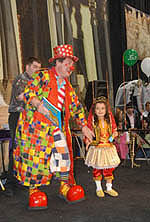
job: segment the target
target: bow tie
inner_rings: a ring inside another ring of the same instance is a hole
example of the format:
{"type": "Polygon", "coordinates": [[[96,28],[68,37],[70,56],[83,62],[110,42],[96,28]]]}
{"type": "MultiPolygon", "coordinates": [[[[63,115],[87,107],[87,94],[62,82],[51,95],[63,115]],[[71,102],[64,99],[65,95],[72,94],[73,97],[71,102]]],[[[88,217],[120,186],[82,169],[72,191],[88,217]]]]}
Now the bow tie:
{"type": "Polygon", "coordinates": [[[62,88],[66,83],[66,81],[64,79],[60,85],[59,81],[60,77],[57,75],[56,77],[58,89],[62,88]]]}

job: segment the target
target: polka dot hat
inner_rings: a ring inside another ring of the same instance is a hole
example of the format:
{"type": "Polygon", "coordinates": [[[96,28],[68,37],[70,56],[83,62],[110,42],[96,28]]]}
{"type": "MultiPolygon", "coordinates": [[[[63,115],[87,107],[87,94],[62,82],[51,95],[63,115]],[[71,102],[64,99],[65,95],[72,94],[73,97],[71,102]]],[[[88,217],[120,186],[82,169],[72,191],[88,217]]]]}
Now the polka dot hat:
{"type": "Polygon", "coordinates": [[[54,53],[54,56],[51,58],[49,60],[50,63],[54,61],[55,59],[60,58],[64,58],[68,57],[70,58],[75,62],[79,61],[78,60],[78,57],[74,56],[73,55],[73,50],[72,45],[64,44],[66,45],[60,45],[56,47],[53,49],[54,53]]]}

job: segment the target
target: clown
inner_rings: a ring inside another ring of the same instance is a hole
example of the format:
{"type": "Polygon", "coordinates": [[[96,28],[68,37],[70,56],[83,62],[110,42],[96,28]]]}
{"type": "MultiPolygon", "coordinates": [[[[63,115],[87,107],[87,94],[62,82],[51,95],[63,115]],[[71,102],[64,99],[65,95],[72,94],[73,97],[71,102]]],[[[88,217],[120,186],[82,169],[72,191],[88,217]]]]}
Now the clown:
{"type": "MultiPolygon", "coordinates": [[[[71,45],[61,45],[54,48],[54,57],[49,59],[52,68],[41,71],[34,74],[34,79],[25,89],[24,94],[25,110],[21,113],[17,128],[16,135],[17,146],[14,152],[14,167],[15,175],[22,185],[29,187],[29,208],[31,209],[48,207],[45,201],[46,197],[45,193],[40,191],[38,187],[49,184],[52,177],[55,176],[60,180],[60,186],[59,195],[70,203],[70,201],[67,197],[67,193],[71,188],[76,186],[76,184],[73,173],[73,154],[71,136],[69,125],[69,120],[71,116],[75,119],[77,123],[81,128],[83,135],[89,138],[90,142],[92,139],[93,133],[87,126],[83,108],[73,88],[68,80],[74,68],[74,63],[78,61],[77,57],[73,55],[73,50],[71,45]],[[44,107],[42,100],[43,96],[54,106],[62,112],[62,130],[45,117],[49,115],[49,111],[44,107]],[[41,204],[41,199],[44,200],[44,205],[41,204]],[[35,202],[40,204],[34,205],[35,202]]],[[[84,199],[83,191],[82,196],[78,195],[76,202],[84,199]]]]}

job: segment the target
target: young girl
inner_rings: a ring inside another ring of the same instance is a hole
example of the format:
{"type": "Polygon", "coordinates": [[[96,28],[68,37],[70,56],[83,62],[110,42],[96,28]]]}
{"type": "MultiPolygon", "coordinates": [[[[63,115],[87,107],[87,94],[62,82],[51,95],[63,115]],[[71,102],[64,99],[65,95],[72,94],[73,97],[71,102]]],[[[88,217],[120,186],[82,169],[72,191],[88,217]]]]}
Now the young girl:
{"type": "Polygon", "coordinates": [[[113,172],[115,168],[119,165],[120,161],[116,148],[112,143],[114,138],[118,136],[116,124],[113,116],[108,105],[107,99],[105,97],[101,96],[101,97],[96,98],[91,108],[88,119],[88,127],[92,129],[95,133],[96,140],[91,143],[86,139],[85,138],[86,148],[88,151],[86,157],[85,164],[94,168],[93,171],[93,180],[95,181],[96,185],[96,193],[98,197],[103,197],[105,196],[104,192],[111,196],[115,197],[118,196],[118,192],[113,189],[112,188],[113,172]],[[103,193],[103,191],[101,183],[103,175],[106,182],[106,189],[103,193]]]}
{"type": "Polygon", "coordinates": [[[118,152],[119,156],[121,160],[121,165],[124,166],[125,166],[127,156],[128,152],[129,136],[128,132],[123,132],[123,125],[122,121],[119,121],[118,124],[118,137],[116,137],[114,141],[114,145],[115,145],[118,152]]]}

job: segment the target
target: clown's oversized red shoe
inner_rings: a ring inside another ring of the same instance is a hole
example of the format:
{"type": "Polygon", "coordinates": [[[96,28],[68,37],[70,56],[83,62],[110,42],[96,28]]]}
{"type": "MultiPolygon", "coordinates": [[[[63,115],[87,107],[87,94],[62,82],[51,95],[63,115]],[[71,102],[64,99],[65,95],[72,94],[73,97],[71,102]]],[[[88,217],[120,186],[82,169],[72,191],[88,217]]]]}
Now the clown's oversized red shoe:
{"type": "Polygon", "coordinates": [[[41,210],[46,209],[48,208],[47,203],[47,197],[45,193],[40,191],[39,189],[35,188],[36,189],[31,189],[29,192],[29,204],[28,209],[31,210],[41,210]]]}
{"type": "Polygon", "coordinates": [[[75,203],[80,202],[85,199],[85,194],[83,188],[79,185],[74,185],[70,186],[69,184],[65,184],[60,187],[59,197],[63,198],[66,202],[71,204],[75,203]]]}

